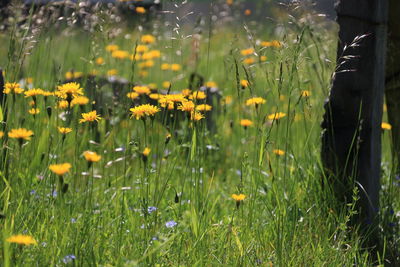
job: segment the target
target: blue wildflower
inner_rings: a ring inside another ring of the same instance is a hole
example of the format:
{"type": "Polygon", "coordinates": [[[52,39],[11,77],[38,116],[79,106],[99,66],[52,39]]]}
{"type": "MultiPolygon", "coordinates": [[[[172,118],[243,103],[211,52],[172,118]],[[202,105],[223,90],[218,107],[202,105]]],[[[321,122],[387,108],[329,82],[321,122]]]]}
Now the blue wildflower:
{"type": "Polygon", "coordinates": [[[176,226],[178,224],[173,220],[166,222],[165,226],[168,228],[172,228],[176,226]]]}

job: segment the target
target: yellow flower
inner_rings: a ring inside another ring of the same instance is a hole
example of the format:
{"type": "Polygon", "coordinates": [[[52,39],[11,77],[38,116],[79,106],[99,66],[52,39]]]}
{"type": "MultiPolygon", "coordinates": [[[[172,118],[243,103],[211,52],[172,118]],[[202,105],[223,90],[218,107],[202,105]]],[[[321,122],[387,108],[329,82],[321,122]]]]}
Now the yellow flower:
{"type": "Polygon", "coordinates": [[[58,127],[58,129],[59,133],[63,134],[67,134],[71,132],[72,132],[72,128],[64,127],[58,127]]]}
{"type": "Polygon", "coordinates": [[[246,197],[244,194],[238,194],[240,195],[235,194],[232,194],[231,197],[237,202],[243,201],[246,197]]]}
{"type": "Polygon", "coordinates": [[[210,111],[212,110],[212,106],[207,104],[201,104],[197,106],[196,105],[196,110],[199,111],[210,111]]]}
{"type": "Polygon", "coordinates": [[[0,139],[3,138],[4,134],[4,132],[2,131],[0,131],[0,139]]]}
{"type": "Polygon", "coordinates": [[[129,57],[129,53],[127,51],[121,50],[117,50],[113,51],[111,55],[113,58],[120,59],[124,59],[129,57]]]}
{"type": "Polygon", "coordinates": [[[135,92],[129,92],[128,94],[127,92],[127,97],[133,100],[139,97],[139,94],[135,92]]]}
{"type": "Polygon", "coordinates": [[[27,77],[25,80],[27,84],[33,84],[33,78],[31,77],[27,77]]]}
{"type": "Polygon", "coordinates": [[[55,93],[58,97],[69,100],[70,102],[72,99],[72,97],[76,97],[80,95],[83,95],[83,90],[80,86],[80,84],[75,82],[70,82],[72,83],[67,83],[59,86],[58,85],[57,90],[55,93]]]}
{"type": "Polygon", "coordinates": [[[137,13],[142,14],[146,13],[146,11],[144,7],[136,7],[135,10],[137,13]]]}
{"type": "Polygon", "coordinates": [[[252,57],[250,57],[245,59],[244,58],[243,63],[247,65],[251,65],[251,64],[255,63],[255,59],[252,57]]]}
{"type": "Polygon", "coordinates": [[[118,70],[116,69],[111,69],[107,71],[107,76],[116,76],[118,74],[118,70]]]}
{"type": "Polygon", "coordinates": [[[156,93],[153,93],[149,95],[149,99],[150,98],[154,100],[158,100],[164,97],[164,95],[156,93]]]}
{"type": "Polygon", "coordinates": [[[283,156],[285,153],[285,151],[279,149],[275,149],[274,148],[273,153],[279,156],[283,156]]]}
{"type": "Polygon", "coordinates": [[[202,91],[197,91],[193,92],[191,96],[188,98],[192,99],[196,99],[201,100],[206,98],[206,94],[202,91]]]}
{"type": "Polygon", "coordinates": [[[274,40],[270,42],[268,41],[262,41],[260,45],[263,47],[274,47],[278,48],[281,47],[281,43],[279,41],[275,40],[274,40]]]}
{"type": "Polygon", "coordinates": [[[32,135],[33,135],[33,131],[25,129],[26,128],[20,128],[16,129],[12,129],[9,133],[8,131],[8,136],[11,138],[18,139],[23,140],[21,139],[30,140],[32,135]]]}
{"type": "Polygon", "coordinates": [[[311,95],[310,91],[306,90],[302,90],[304,91],[301,91],[301,96],[304,97],[309,97],[311,95]]]}
{"type": "Polygon", "coordinates": [[[37,245],[37,241],[31,236],[27,235],[13,235],[6,239],[7,242],[11,243],[15,243],[21,245],[37,245]]]}
{"type": "Polygon", "coordinates": [[[40,110],[37,108],[33,108],[29,110],[28,109],[28,113],[32,115],[35,115],[40,113],[40,110]]]}
{"type": "Polygon", "coordinates": [[[142,153],[144,157],[145,156],[146,157],[150,154],[151,150],[149,147],[145,147],[142,153]]]}
{"type": "Polygon", "coordinates": [[[232,96],[229,95],[227,96],[221,100],[222,104],[228,105],[232,103],[232,96]]]}
{"type": "Polygon", "coordinates": [[[247,99],[246,102],[246,106],[258,105],[263,104],[267,101],[261,97],[252,97],[254,98],[247,99]]]}
{"type": "Polygon", "coordinates": [[[103,57],[98,57],[98,59],[97,57],[95,61],[97,65],[103,65],[105,62],[103,57]]]}
{"type": "Polygon", "coordinates": [[[12,93],[19,94],[20,94],[25,90],[20,87],[19,83],[9,83],[7,82],[4,86],[4,88],[3,93],[8,94],[12,93]]]}
{"type": "Polygon", "coordinates": [[[161,70],[169,70],[170,69],[170,65],[168,63],[164,63],[162,64],[161,65],[161,70]]]}
{"type": "Polygon", "coordinates": [[[111,44],[106,46],[106,51],[111,52],[112,52],[119,49],[119,46],[114,44],[111,44]]]}
{"type": "Polygon", "coordinates": [[[91,111],[87,113],[82,113],[82,119],[79,120],[80,123],[86,122],[90,122],[97,121],[101,120],[101,117],[98,115],[96,110],[92,111],[91,111]]]}
{"type": "Polygon", "coordinates": [[[141,42],[146,44],[150,44],[155,42],[155,37],[153,35],[147,34],[148,35],[143,35],[141,38],[141,42]]]}
{"type": "Polygon", "coordinates": [[[83,76],[83,74],[84,73],[80,72],[69,71],[65,73],[65,79],[69,80],[74,79],[75,79],[79,78],[83,76]]]}
{"type": "Polygon", "coordinates": [[[264,62],[267,60],[267,56],[263,55],[260,57],[260,59],[263,63],[264,62]]]}
{"type": "Polygon", "coordinates": [[[85,151],[83,154],[83,155],[87,161],[92,162],[96,162],[100,161],[101,158],[102,157],[95,152],[91,151],[85,151]]]}
{"type": "Polygon", "coordinates": [[[246,119],[242,119],[241,121],[240,119],[240,125],[244,127],[248,127],[253,125],[253,122],[250,120],[246,119]]]}
{"type": "Polygon", "coordinates": [[[191,90],[189,89],[183,89],[181,92],[183,96],[187,97],[191,94],[191,90]]]}
{"type": "Polygon", "coordinates": [[[212,81],[209,81],[205,83],[205,86],[209,88],[217,88],[218,87],[216,82],[212,81]]]}
{"type": "Polygon", "coordinates": [[[137,54],[138,53],[143,53],[148,51],[149,50],[148,46],[144,45],[137,45],[135,50],[137,54]]]}
{"type": "Polygon", "coordinates": [[[60,109],[65,109],[69,107],[69,105],[68,101],[64,100],[62,100],[58,102],[57,107],[60,109]]]}
{"type": "Polygon", "coordinates": [[[384,122],[382,122],[381,127],[383,130],[391,130],[392,128],[391,124],[384,122]]]}
{"type": "Polygon", "coordinates": [[[164,81],[162,84],[163,88],[168,89],[171,85],[172,84],[168,81],[164,81]]]}
{"type": "Polygon", "coordinates": [[[281,112],[276,112],[278,113],[271,114],[266,117],[270,120],[277,120],[282,118],[286,116],[286,114],[281,112]]]}
{"type": "Polygon", "coordinates": [[[44,91],[42,89],[38,88],[34,89],[30,89],[24,92],[25,97],[34,97],[38,95],[43,95],[44,91]]]}
{"type": "Polygon", "coordinates": [[[89,103],[89,98],[88,98],[84,96],[76,96],[78,97],[74,97],[71,102],[71,106],[78,105],[85,105],[89,103]]]}
{"type": "Polygon", "coordinates": [[[178,107],[178,109],[186,112],[193,112],[195,107],[195,104],[191,101],[185,101],[187,102],[182,102],[178,107]]]}
{"type": "Polygon", "coordinates": [[[247,88],[249,85],[249,81],[247,80],[242,80],[241,79],[240,84],[242,88],[247,88]]]}
{"type": "Polygon", "coordinates": [[[171,66],[171,70],[174,71],[179,71],[181,69],[181,65],[179,64],[172,64],[171,66]]]}
{"type": "Polygon", "coordinates": [[[63,163],[61,164],[51,164],[49,167],[50,170],[57,175],[62,176],[69,172],[72,166],[70,163],[63,163]]]}
{"type": "Polygon", "coordinates": [[[147,86],[134,86],[133,89],[133,91],[141,95],[142,94],[147,94],[147,95],[151,93],[151,91],[149,87],[147,86]]]}
{"type": "Polygon", "coordinates": [[[132,112],[131,118],[134,117],[138,120],[139,119],[146,116],[153,116],[158,112],[161,110],[156,106],[148,104],[142,104],[144,105],[137,106],[129,110],[132,112]]]}
{"type": "Polygon", "coordinates": [[[191,112],[191,120],[196,121],[198,121],[206,117],[203,117],[205,116],[201,114],[201,113],[194,111],[196,112],[191,112]]]}
{"type": "Polygon", "coordinates": [[[253,52],[255,52],[253,48],[247,48],[249,49],[244,49],[240,51],[241,55],[246,56],[253,54],[255,53],[253,52]]]}

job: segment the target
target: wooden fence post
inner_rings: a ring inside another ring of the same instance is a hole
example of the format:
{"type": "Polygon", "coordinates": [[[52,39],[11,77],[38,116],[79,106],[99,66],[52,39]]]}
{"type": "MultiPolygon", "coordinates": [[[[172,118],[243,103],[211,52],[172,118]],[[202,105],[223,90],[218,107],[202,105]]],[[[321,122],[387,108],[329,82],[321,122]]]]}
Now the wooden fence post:
{"type": "Polygon", "coordinates": [[[332,80],[331,91],[325,106],[325,113],[322,125],[323,130],[321,154],[324,166],[328,172],[337,198],[343,203],[351,202],[353,185],[358,185],[360,199],[358,207],[359,213],[356,221],[368,224],[374,221],[378,211],[380,182],[381,144],[381,126],[385,80],[385,65],[388,12],[388,0],[340,0],[336,6],[337,16],[337,21],[340,27],[337,55],[337,68],[332,80]]]}

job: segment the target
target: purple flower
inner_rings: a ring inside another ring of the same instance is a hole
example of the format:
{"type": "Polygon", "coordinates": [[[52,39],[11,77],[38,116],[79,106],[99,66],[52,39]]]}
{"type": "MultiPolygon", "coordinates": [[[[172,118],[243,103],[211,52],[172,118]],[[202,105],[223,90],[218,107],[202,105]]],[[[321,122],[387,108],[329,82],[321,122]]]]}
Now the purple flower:
{"type": "Polygon", "coordinates": [[[76,258],[76,256],[72,254],[65,256],[62,261],[66,264],[71,262],[75,260],[76,258]]]}
{"type": "Polygon", "coordinates": [[[147,210],[148,212],[150,214],[155,211],[157,210],[157,208],[153,206],[150,206],[150,208],[149,206],[147,210]]]}
{"type": "Polygon", "coordinates": [[[172,228],[176,226],[178,224],[173,220],[166,222],[165,226],[168,228],[172,228]]]}

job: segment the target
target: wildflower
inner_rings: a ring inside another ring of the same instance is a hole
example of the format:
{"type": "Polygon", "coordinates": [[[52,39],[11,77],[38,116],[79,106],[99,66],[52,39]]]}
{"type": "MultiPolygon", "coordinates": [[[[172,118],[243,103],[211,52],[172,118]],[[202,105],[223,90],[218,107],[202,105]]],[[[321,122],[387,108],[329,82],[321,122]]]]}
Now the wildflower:
{"type": "Polygon", "coordinates": [[[67,80],[76,79],[77,79],[83,76],[83,73],[81,72],[69,71],[65,73],[65,77],[67,80]]]}
{"type": "Polygon", "coordinates": [[[64,100],[60,101],[59,101],[57,105],[58,108],[61,109],[65,109],[69,107],[69,105],[68,101],[64,100]]]}
{"type": "Polygon", "coordinates": [[[226,96],[226,97],[222,99],[222,103],[226,105],[228,105],[232,103],[232,96],[228,96],[230,95],[226,96]]]}
{"type": "Polygon", "coordinates": [[[201,100],[206,98],[206,94],[202,91],[197,91],[193,92],[191,96],[188,98],[192,99],[196,99],[201,100]]]}
{"type": "Polygon", "coordinates": [[[263,47],[274,47],[278,48],[281,47],[281,43],[279,41],[275,40],[274,40],[270,42],[268,41],[262,41],[260,45],[263,47]]]}
{"type": "Polygon", "coordinates": [[[43,89],[42,95],[46,97],[50,96],[54,96],[56,94],[54,92],[44,91],[43,89]]]}
{"type": "Polygon", "coordinates": [[[172,228],[176,226],[178,224],[173,220],[166,222],[165,226],[168,228],[172,228]]]}
{"type": "Polygon", "coordinates": [[[141,60],[141,55],[139,54],[131,54],[129,57],[130,60],[133,61],[141,60]]]}
{"type": "Polygon", "coordinates": [[[68,83],[58,86],[55,94],[59,97],[65,99],[69,102],[71,101],[73,97],[76,97],[80,95],[83,95],[83,89],[81,88],[79,83],[71,82],[72,83],[68,83]]]}
{"type": "Polygon", "coordinates": [[[170,69],[170,65],[168,63],[164,63],[162,64],[161,65],[161,70],[169,70],[170,69]]]}
{"type": "Polygon", "coordinates": [[[205,115],[200,114],[202,113],[196,112],[191,112],[191,120],[196,121],[198,121],[206,117],[203,116],[205,115]]]}
{"type": "Polygon", "coordinates": [[[151,150],[150,148],[146,147],[145,147],[142,153],[142,155],[146,157],[150,154],[151,150]]]}
{"type": "Polygon", "coordinates": [[[304,91],[301,91],[301,96],[304,97],[309,97],[311,95],[310,91],[306,90],[302,90],[304,91]]]}
{"type": "Polygon", "coordinates": [[[136,13],[142,14],[146,13],[146,11],[144,7],[136,7],[135,9],[136,13]]]}
{"type": "Polygon", "coordinates": [[[138,120],[139,119],[146,116],[153,116],[158,112],[161,110],[156,106],[149,104],[142,104],[144,105],[137,106],[129,110],[132,112],[131,118],[134,117],[138,120]]]}
{"type": "Polygon", "coordinates": [[[246,128],[253,125],[253,122],[251,120],[247,119],[244,119],[240,120],[240,125],[246,128]]]}
{"type": "Polygon", "coordinates": [[[381,127],[383,130],[391,130],[392,128],[391,124],[384,122],[382,122],[381,127]]]}
{"type": "Polygon", "coordinates": [[[170,133],[167,133],[165,140],[165,144],[168,144],[172,136],[170,133]]]}
{"type": "Polygon", "coordinates": [[[20,94],[25,90],[20,87],[19,83],[11,83],[7,82],[4,86],[4,88],[3,93],[8,94],[12,93],[16,94],[20,94]]]}
{"type": "Polygon", "coordinates": [[[54,173],[59,176],[62,176],[68,173],[72,166],[70,163],[64,163],[60,164],[51,164],[49,167],[50,170],[54,173]]]}
{"type": "Polygon", "coordinates": [[[153,206],[149,206],[147,210],[149,214],[150,214],[155,211],[157,210],[157,208],[153,206]]]}
{"type": "Polygon", "coordinates": [[[171,70],[174,71],[179,71],[181,69],[181,65],[179,64],[172,64],[171,66],[171,70]]]}
{"type": "Polygon", "coordinates": [[[27,84],[31,84],[29,85],[33,84],[33,78],[31,77],[27,77],[25,80],[27,84]]]}
{"type": "Polygon", "coordinates": [[[255,53],[253,52],[255,52],[253,48],[247,48],[249,49],[244,49],[240,51],[241,55],[246,56],[253,54],[255,53]]]}
{"type": "Polygon", "coordinates": [[[37,241],[31,236],[27,235],[13,235],[6,239],[7,242],[11,243],[15,243],[21,245],[37,245],[37,241]]]}
{"type": "Polygon", "coordinates": [[[82,113],[82,119],[79,120],[80,123],[86,122],[90,122],[97,121],[101,120],[101,117],[98,115],[96,110],[92,111],[91,111],[87,113],[82,113]]]}
{"type": "Polygon", "coordinates": [[[187,97],[191,94],[191,90],[189,89],[183,89],[181,92],[183,96],[187,97]]]}
{"type": "Polygon", "coordinates": [[[249,85],[249,81],[247,80],[242,80],[241,79],[240,84],[242,88],[242,89],[247,88],[249,85]]]}
{"type": "Polygon", "coordinates": [[[205,83],[205,86],[209,88],[217,88],[218,87],[216,82],[212,81],[209,81],[205,83]]]}
{"type": "Polygon", "coordinates": [[[4,137],[4,132],[2,131],[0,131],[0,139],[4,137]]]}
{"type": "Polygon", "coordinates": [[[117,50],[113,51],[111,55],[113,58],[120,59],[124,59],[129,57],[129,53],[127,51],[121,50],[117,50]]]}
{"type": "Polygon", "coordinates": [[[254,64],[255,63],[255,59],[252,57],[250,57],[243,60],[243,62],[244,64],[249,65],[254,64]]]}
{"type": "Polygon", "coordinates": [[[279,149],[275,149],[274,148],[273,153],[279,156],[283,156],[285,153],[285,151],[279,149]]]}
{"type": "Polygon", "coordinates": [[[72,128],[64,127],[58,127],[58,129],[59,133],[63,134],[67,134],[71,132],[72,132],[72,128]]]}
{"type": "Polygon", "coordinates": [[[118,74],[118,70],[114,69],[111,69],[107,71],[107,76],[116,76],[118,74]]]}
{"type": "Polygon", "coordinates": [[[278,113],[274,113],[267,116],[268,119],[271,120],[278,120],[286,116],[286,114],[281,112],[276,112],[278,113]]]}
{"type": "Polygon", "coordinates": [[[199,111],[210,111],[212,110],[212,106],[207,104],[201,104],[197,106],[196,105],[196,110],[199,111]]]}
{"type": "Polygon", "coordinates": [[[143,53],[148,51],[149,50],[148,46],[144,45],[137,45],[135,49],[136,53],[143,53]]]}
{"type": "Polygon", "coordinates": [[[252,105],[256,106],[262,104],[263,104],[267,101],[261,97],[252,97],[254,98],[247,99],[246,102],[246,106],[252,106],[252,105]]]}
{"type": "Polygon", "coordinates": [[[84,157],[87,161],[92,162],[96,162],[100,161],[101,158],[102,157],[95,152],[91,151],[85,151],[83,154],[84,157]]]}
{"type": "Polygon", "coordinates": [[[133,100],[139,97],[139,94],[135,92],[129,92],[128,94],[127,92],[127,97],[133,100]]]}
{"type": "Polygon", "coordinates": [[[33,109],[29,109],[28,112],[29,114],[34,115],[41,113],[39,112],[41,111],[37,108],[31,108],[33,109]]]}
{"type": "Polygon", "coordinates": [[[74,98],[73,98],[71,102],[71,106],[78,105],[85,105],[89,103],[89,98],[88,98],[84,96],[78,96],[74,98]]]}
{"type": "Polygon", "coordinates": [[[43,95],[44,91],[42,89],[38,88],[36,89],[30,89],[24,92],[25,97],[35,97],[39,95],[43,95]]]}
{"type": "Polygon", "coordinates": [[[236,202],[236,206],[238,209],[241,203],[246,197],[244,194],[238,194],[240,195],[234,194],[231,195],[231,196],[236,202]]]}
{"type": "Polygon", "coordinates": [[[170,88],[171,84],[169,81],[164,81],[162,84],[163,88],[167,89],[170,88]]]}
{"type": "Polygon", "coordinates": [[[158,100],[164,97],[164,95],[156,93],[151,93],[153,94],[149,94],[149,98],[154,100],[158,100]]]}
{"type": "Polygon", "coordinates": [[[98,57],[97,59],[96,57],[95,63],[98,65],[103,65],[105,63],[105,59],[104,61],[103,57],[98,57]]]}
{"type": "Polygon", "coordinates": [[[72,254],[68,255],[66,255],[62,260],[64,264],[67,264],[75,260],[76,258],[76,256],[72,254]]]}
{"type": "Polygon", "coordinates": [[[141,42],[146,44],[150,44],[155,42],[155,37],[153,35],[147,34],[148,35],[143,35],[141,38],[141,42]]]}
{"type": "Polygon", "coordinates": [[[146,86],[134,86],[133,89],[133,91],[139,94],[139,95],[143,94],[147,94],[147,95],[151,93],[150,88],[146,86]]]}
{"type": "Polygon", "coordinates": [[[260,57],[260,59],[263,63],[264,62],[267,60],[267,56],[263,55],[260,57]]]}
{"type": "Polygon", "coordinates": [[[187,102],[182,102],[178,107],[178,109],[183,111],[190,112],[194,111],[195,105],[192,101],[185,101],[187,102]]]}
{"type": "Polygon", "coordinates": [[[251,10],[250,9],[246,9],[244,13],[246,16],[252,15],[251,14],[251,10]]]}
{"type": "Polygon", "coordinates": [[[106,51],[111,52],[115,51],[119,49],[119,46],[114,44],[111,44],[106,46],[106,51]]]}
{"type": "Polygon", "coordinates": [[[22,141],[23,139],[26,140],[30,140],[32,135],[33,135],[33,131],[25,129],[26,128],[20,128],[16,129],[12,129],[9,133],[8,131],[8,136],[11,138],[18,139],[22,141]]]}

